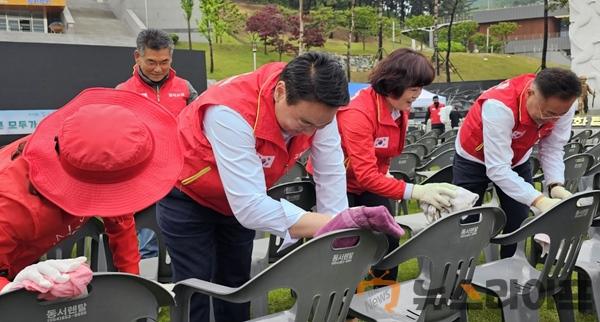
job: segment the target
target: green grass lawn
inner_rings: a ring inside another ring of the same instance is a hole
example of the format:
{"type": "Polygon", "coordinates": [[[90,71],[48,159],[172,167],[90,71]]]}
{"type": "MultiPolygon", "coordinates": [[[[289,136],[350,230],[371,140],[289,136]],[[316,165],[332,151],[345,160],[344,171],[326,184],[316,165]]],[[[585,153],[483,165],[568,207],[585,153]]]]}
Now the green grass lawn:
{"type": "MultiPolygon", "coordinates": [[[[540,63],[539,59],[523,56],[495,54],[485,54],[451,53],[451,60],[464,80],[502,79],[509,78],[524,73],[534,73],[538,68],[540,63]]],[[[223,44],[214,44],[214,57],[215,69],[213,73],[208,73],[208,78],[219,80],[231,76],[252,71],[252,47],[250,41],[243,37],[233,38],[228,36],[223,39],[223,44]]],[[[323,48],[310,48],[316,51],[325,51],[344,55],[346,51],[346,41],[330,39],[323,48]]],[[[279,55],[268,47],[267,54],[264,53],[264,47],[260,43],[257,49],[257,67],[269,62],[279,61],[279,55]]],[[[352,55],[374,55],[377,51],[376,41],[370,40],[363,51],[362,43],[352,43],[351,50],[352,55]]],[[[397,48],[410,46],[410,39],[402,35],[396,44],[388,40],[384,41],[384,53],[389,53],[397,48]]],[[[208,72],[209,60],[208,43],[192,43],[193,50],[204,50],[206,54],[206,63],[208,72]]],[[[351,80],[357,82],[366,82],[368,77],[368,72],[352,72],[351,80]]],[[[187,42],[181,41],[176,46],[180,49],[188,48],[187,42]]],[[[436,81],[445,81],[445,73],[442,65],[441,74],[436,81]]],[[[292,59],[292,55],[282,55],[282,61],[288,61],[292,59]]],[[[452,81],[460,81],[457,75],[451,74],[452,81]]],[[[424,54],[428,56],[432,55],[431,51],[424,50],[424,54]]]]}

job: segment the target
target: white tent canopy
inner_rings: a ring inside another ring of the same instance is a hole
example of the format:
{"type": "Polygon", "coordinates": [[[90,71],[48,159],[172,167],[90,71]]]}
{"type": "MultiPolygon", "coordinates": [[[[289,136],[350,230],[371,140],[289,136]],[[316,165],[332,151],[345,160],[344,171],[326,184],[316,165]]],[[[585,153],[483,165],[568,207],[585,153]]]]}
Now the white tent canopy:
{"type": "MultiPolygon", "coordinates": [[[[413,102],[412,107],[420,107],[425,108],[432,104],[433,98],[436,94],[423,89],[419,97],[413,102]]],[[[361,89],[370,85],[367,83],[349,83],[349,91],[351,98],[357,92],[361,89]]],[[[446,104],[446,97],[438,95],[440,102],[446,104]]]]}

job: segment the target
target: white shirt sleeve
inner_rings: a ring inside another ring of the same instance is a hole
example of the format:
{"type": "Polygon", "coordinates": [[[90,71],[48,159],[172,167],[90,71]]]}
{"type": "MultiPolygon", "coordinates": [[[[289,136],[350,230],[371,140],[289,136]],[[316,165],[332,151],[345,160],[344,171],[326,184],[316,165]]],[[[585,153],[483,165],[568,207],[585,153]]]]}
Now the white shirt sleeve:
{"type": "Polygon", "coordinates": [[[543,171],[546,184],[557,183],[564,184],[564,163],[563,159],[564,155],[564,145],[566,145],[570,136],[572,121],[574,114],[577,108],[577,102],[576,100],[571,109],[556,122],[551,134],[540,140],[539,145],[539,153],[540,161],[543,171]]]}
{"type": "Polygon", "coordinates": [[[246,228],[269,232],[285,239],[283,245],[288,245],[298,240],[291,238],[288,229],[297,222],[306,211],[285,200],[276,201],[267,195],[263,169],[261,161],[257,154],[255,140],[252,128],[240,114],[228,107],[220,105],[209,107],[206,112],[203,120],[204,132],[213,149],[220,177],[230,206],[237,220],[246,228]]]}
{"type": "Polygon", "coordinates": [[[483,136],[485,165],[488,178],[504,191],[510,197],[526,205],[531,205],[536,198],[542,194],[528,183],[511,168],[513,153],[511,146],[512,140],[512,130],[514,126],[514,116],[512,111],[500,101],[492,99],[488,99],[483,103],[482,110],[483,136]]]}
{"type": "Polygon", "coordinates": [[[344,156],[341,146],[341,139],[338,130],[336,118],[332,122],[322,129],[316,131],[311,148],[311,159],[313,167],[313,177],[316,186],[317,204],[317,212],[325,214],[335,215],[348,208],[348,203],[346,191],[346,173],[343,161],[344,156]]]}

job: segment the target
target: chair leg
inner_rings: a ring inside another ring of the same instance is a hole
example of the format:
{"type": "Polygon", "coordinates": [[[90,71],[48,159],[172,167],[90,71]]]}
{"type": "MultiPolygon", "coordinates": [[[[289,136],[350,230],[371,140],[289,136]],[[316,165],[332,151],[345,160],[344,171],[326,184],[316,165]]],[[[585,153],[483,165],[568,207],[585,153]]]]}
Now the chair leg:
{"type": "Polygon", "coordinates": [[[577,276],[578,274],[578,311],[585,314],[593,314],[593,310],[594,310],[592,301],[593,297],[593,290],[591,286],[591,281],[587,273],[582,271],[578,271],[577,276]]]}
{"type": "Polygon", "coordinates": [[[568,279],[562,283],[560,292],[553,295],[559,317],[559,322],[573,322],[575,321],[573,300],[571,284],[571,279],[568,279]]]}
{"type": "Polygon", "coordinates": [[[595,313],[596,315],[597,321],[600,321],[600,273],[599,275],[597,271],[596,274],[593,274],[590,279],[591,283],[591,291],[593,299],[595,313]]]}

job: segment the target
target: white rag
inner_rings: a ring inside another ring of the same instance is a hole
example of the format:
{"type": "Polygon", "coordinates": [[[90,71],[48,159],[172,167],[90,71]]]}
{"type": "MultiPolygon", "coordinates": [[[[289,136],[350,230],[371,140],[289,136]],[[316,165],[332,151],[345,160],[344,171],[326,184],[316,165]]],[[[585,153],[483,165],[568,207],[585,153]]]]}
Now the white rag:
{"type": "Polygon", "coordinates": [[[443,217],[455,212],[464,210],[473,207],[477,201],[479,197],[478,195],[467,190],[461,187],[457,187],[456,191],[456,196],[451,201],[451,207],[447,208],[442,208],[442,210],[438,210],[433,206],[425,202],[421,202],[420,206],[427,220],[428,224],[430,224],[443,217]]]}

